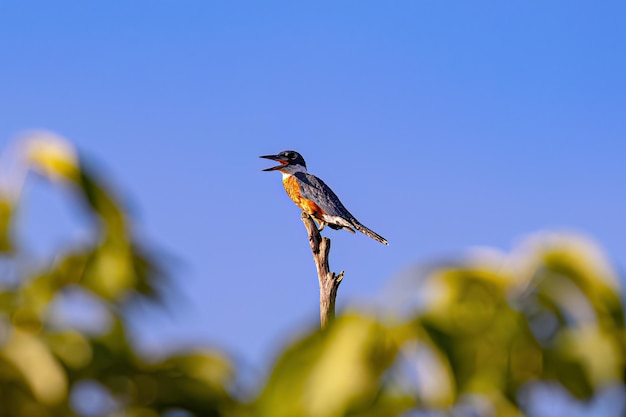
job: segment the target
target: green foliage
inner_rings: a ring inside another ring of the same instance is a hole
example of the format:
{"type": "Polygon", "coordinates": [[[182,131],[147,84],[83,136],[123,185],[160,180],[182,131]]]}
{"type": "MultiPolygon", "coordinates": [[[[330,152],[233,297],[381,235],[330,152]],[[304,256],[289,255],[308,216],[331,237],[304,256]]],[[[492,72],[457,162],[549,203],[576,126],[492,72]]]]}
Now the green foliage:
{"type": "Polygon", "coordinates": [[[3,196],[0,195],[0,253],[8,252],[12,249],[11,247],[9,235],[10,235],[10,223],[12,215],[12,207],[10,202],[2,198],[3,196]]]}
{"type": "Polygon", "coordinates": [[[111,193],[81,164],[68,144],[55,137],[34,138],[23,144],[23,159],[29,168],[49,178],[53,184],[70,188],[92,217],[93,223],[91,243],[55,256],[53,262],[32,274],[9,276],[8,271],[31,271],[29,262],[11,237],[12,213],[19,206],[9,193],[0,194],[0,248],[4,253],[3,263],[12,267],[3,270],[7,275],[1,277],[0,298],[0,416],[53,416],[92,415],[159,416],[170,410],[185,410],[197,416],[235,415],[241,406],[230,391],[234,381],[234,371],[228,359],[221,352],[202,350],[174,355],[157,362],[142,358],[129,343],[126,323],[121,319],[129,301],[141,297],[155,301],[164,277],[161,266],[136,240],[122,210],[111,193]],[[80,292],[88,296],[106,312],[108,324],[102,328],[83,331],[56,326],[51,319],[51,313],[61,296],[68,291],[80,292]],[[103,398],[99,409],[73,398],[87,385],[98,391],[103,398]]]}
{"type": "Polygon", "coordinates": [[[398,350],[399,343],[394,332],[375,320],[364,315],[346,314],[341,317],[326,332],[316,332],[299,341],[285,351],[277,363],[264,390],[256,403],[258,414],[264,416],[299,416],[388,415],[394,415],[410,404],[410,400],[401,396],[394,399],[387,390],[383,375],[393,362],[398,350]]]}
{"type": "Polygon", "coordinates": [[[0,416],[159,416],[163,415],[303,417],[378,416],[400,416],[411,410],[438,410],[446,412],[471,398],[483,398],[496,416],[523,416],[519,398],[520,391],[543,380],[558,383],[583,401],[609,385],[622,385],[626,361],[624,317],[616,275],[597,247],[581,237],[545,234],[532,237],[509,255],[475,255],[460,263],[442,265],[412,275],[399,292],[406,296],[387,300],[395,307],[379,314],[345,311],[324,331],[313,331],[288,347],[278,358],[266,382],[261,382],[255,399],[245,399],[236,389],[236,371],[223,352],[201,349],[150,362],[132,347],[122,315],[129,301],[139,297],[156,302],[165,277],[157,258],[142,248],[116,199],[77,157],[68,143],[49,137],[29,141],[23,148],[24,163],[57,185],[70,188],[93,219],[91,243],[56,255],[51,263],[33,271],[31,261],[13,237],[14,217],[20,203],[13,194],[0,189],[0,250],[3,266],[0,278],[0,416]],[[50,315],[67,292],[83,293],[107,313],[106,324],[90,331],[56,326],[50,315]],[[104,398],[95,409],[85,399],[90,389],[104,398]],[[419,293],[425,301],[415,307],[407,300],[419,293]]]}

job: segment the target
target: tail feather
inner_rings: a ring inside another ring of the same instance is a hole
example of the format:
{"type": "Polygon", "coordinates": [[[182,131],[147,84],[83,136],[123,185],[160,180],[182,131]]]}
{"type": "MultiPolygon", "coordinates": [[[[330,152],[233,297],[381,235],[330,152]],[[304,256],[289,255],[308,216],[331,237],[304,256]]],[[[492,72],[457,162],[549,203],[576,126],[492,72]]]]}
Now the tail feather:
{"type": "Polygon", "coordinates": [[[379,242],[383,244],[388,245],[388,241],[381,236],[359,223],[358,222],[354,222],[353,226],[360,232],[379,242]]]}

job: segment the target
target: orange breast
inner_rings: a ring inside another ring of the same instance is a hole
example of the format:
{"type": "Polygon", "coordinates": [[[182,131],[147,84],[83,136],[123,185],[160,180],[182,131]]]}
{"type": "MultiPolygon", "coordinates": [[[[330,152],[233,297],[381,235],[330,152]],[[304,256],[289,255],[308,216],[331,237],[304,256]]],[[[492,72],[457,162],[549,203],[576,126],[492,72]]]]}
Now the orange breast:
{"type": "Polygon", "coordinates": [[[283,185],[287,193],[294,203],[301,209],[310,215],[321,220],[325,213],[316,203],[303,197],[302,197],[298,183],[297,179],[292,176],[288,176],[283,181],[283,185]]]}

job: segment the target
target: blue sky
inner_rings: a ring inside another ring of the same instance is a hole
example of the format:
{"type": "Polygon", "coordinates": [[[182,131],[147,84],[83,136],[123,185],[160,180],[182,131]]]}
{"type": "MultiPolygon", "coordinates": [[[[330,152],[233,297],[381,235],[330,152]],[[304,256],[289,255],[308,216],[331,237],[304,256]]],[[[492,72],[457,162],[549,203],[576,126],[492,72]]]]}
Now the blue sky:
{"type": "MultiPolygon", "coordinates": [[[[257,156],[294,148],[305,157],[310,171],[324,179],[363,223],[390,241],[388,248],[364,236],[332,231],[323,232],[332,239],[331,268],[347,272],[339,294],[339,308],[372,299],[397,275],[416,264],[456,255],[473,246],[490,246],[507,250],[524,235],[541,230],[577,230],[598,240],[622,271],[626,263],[626,194],[623,189],[626,178],[626,6],[623,2],[542,1],[492,2],[406,1],[283,2],[222,1],[136,2],[10,1],[0,4],[0,145],[4,146],[21,131],[35,128],[52,130],[70,139],[122,195],[145,238],[177,259],[172,265],[179,297],[170,315],[149,311],[141,314],[138,339],[143,347],[154,350],[199,343],[220,347],[261,369],[285,342],[318,324],[318,292],[314,266],[298,211],[283,193],[279,174],[260,172],[271,164],[257,156]]],[[[77,208],[66,194],[32,180],[24,206],[22,239],[42,256],[59,244],[68,245],[81,234],[77,208]]]]}

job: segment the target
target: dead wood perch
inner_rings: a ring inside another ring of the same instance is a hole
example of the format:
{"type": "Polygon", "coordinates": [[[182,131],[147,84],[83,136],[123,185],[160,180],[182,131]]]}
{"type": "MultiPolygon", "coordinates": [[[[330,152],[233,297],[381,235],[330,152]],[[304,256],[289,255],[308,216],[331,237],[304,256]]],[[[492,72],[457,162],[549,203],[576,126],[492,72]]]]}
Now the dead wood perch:
{"type": "Polygon", "coordinates": [[[317,271],[320,291],[320,314],[321,328],[323,329],[335,318],[335,302],[338,288],[343,278],[344,271],[341,271],[338,275],[330,271],[328,259],[331,245],[330,239],[326,237],[322,237],[313,219],[306,213],[302,211],[301,218],[307,230],[309,241],[317,271]]]}

